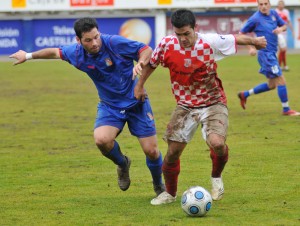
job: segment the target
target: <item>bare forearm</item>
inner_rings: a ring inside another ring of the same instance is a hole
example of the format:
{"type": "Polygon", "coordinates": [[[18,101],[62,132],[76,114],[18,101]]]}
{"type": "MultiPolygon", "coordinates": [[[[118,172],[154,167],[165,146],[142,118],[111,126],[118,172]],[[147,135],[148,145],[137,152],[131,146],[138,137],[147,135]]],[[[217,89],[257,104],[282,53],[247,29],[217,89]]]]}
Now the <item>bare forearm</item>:
{"type": "Polygon", "coordinates": [[[289,27],[292,32],[293,34],[294,32],[294,31],[292,23],[289,21],[288,24],[289,27]]]}
{"type": "Polygon", "coordinates": [[[286,24],[281,27],[282,32],[286,31],[287,29],[287,25],[286,24]]]}
{"type": "Polygon", "coordinates": [[[35,59],[58,59],[60,58],[59,49],[57,48],[44,48],[46,49],[39,50],[37,51],[32,53],[32,58],[35,59]]]}
{"type": "Polygon", "coordinates": [[[247,45],[249,49],[253,48],[260,49],[265,48],[267,44],[267,41],[264,36],[260,37],[252,37],[247,35],[241,34],[237,34],[235,35],[236,39],[236,44],[241,45],[247,45]]]}
{"type": "Polygon", "coordinates": [[[151,55],[152,53],[152,49],[149,47],[140,52],[138,61],[136,65],[134,66],[133,71],[133,75],[132,77],[133,81],[138,75],[141,75],[142,71],[145,66],[149,64],[151,55]]]}
{"type": "Polygon", "coordinates": [[[22,50],[20,50],[13,54],[9,56],[9,58],[13,58],[17,60],[13,64],[16,65],[26,62],[27,60],[34,59],[59,59],[60,57],[59,49],[57,48],[44,48],[46,49],[39,50],[35,52],[31,53],[28,53],[22,50]]]}
{"type": "Polygon", "coordinates": [[[236,43],[239,45],[253,45],[254,43],[254,38],[250,36],[242,34],[237,34],[239,35],[235,35],[236,39],[236,43]]]}
{"type": "Polygon", "coordinates": [[[138,63],[142,62],[143,65],[147,65],[149,63],[152,52],[152,49],[149,47],[147,48],[141,52],[139,58],[138,63]]]}
{"type": "Polygon", "coordinates": [[[151,64],[147,64],[143,69],[142,73],[140,75],[138,83],[139,86],[143,87],[145,83],[155,69],[151,68],[150,65],[151,64]]]}
{"type": "Polygon", "coordinates": [[[143,70],[142,70],[138,81],[134,89],[134,95],[137,100],[144,101],[147,95],[146,91],[145,93],[144,85],[146,81],[150,75],[154,70],[155,69],[151,68],[149,64],[148,64],[144,66],[143,70]]]}

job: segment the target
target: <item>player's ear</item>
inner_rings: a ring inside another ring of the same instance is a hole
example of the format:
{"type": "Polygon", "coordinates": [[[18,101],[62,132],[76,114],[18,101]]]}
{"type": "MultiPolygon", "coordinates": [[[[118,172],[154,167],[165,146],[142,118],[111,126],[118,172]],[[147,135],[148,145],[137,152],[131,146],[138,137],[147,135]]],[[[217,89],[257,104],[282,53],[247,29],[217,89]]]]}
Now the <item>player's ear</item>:
{"type": "Polygon", "coordinates": [[[76,40],[78,44],[81,44],[80,39],[77,35],[76,37],[76,40]]]}
{"type": "Polygon", "coordinates": [[[197,31],[195,32],[199,31],[200,27],[196,22],[194,29],[194,31],[197,31]]]}

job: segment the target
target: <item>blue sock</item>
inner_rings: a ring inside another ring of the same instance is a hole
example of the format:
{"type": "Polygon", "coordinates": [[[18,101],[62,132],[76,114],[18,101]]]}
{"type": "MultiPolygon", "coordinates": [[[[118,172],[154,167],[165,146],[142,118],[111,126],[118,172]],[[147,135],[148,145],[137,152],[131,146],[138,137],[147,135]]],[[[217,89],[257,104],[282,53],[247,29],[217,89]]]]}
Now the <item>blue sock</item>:
{"type": "Polygon", "coordinates": [[[287,103],[288,102],[288,98],[286,85],[280,85],[282,86],[277,86],[277,92],[279,97],[282,104],[284,105],[283,110],[285,112],[289,111],[290,109],[287,103]]]}
{"type": "Polygon", "coordinates": [[[121,152],[119,145],[115,140],[114,142],[114,146],[112,150],[107,154],[104,156],[106,157],[113,161],[115,164],[121,166],[123,168],[127,166],[127,161],[125,157],[121,152]]]}
{"type": "Polygon", "coordinates": [[[257,94],[268,91],[271,89],[269,88],[267,83],[263,83],[261,84],[260,84],[253,88],[254,92],[254,94],[257,94]]]}
{"type": "Polygon", "coordinates": [[[244,96],[246,99],[249,95],[250,97],[249,91],[244,91],[244,96]]]}
{"type": "Polygon", "coordinates": [[[151,173],[153,181],[153,184],[157,185],[162,184],[162,157],[161,152],[159,158],[155,160],[150,160],[147,156],[146,159],[146,163],[151,173]]]}

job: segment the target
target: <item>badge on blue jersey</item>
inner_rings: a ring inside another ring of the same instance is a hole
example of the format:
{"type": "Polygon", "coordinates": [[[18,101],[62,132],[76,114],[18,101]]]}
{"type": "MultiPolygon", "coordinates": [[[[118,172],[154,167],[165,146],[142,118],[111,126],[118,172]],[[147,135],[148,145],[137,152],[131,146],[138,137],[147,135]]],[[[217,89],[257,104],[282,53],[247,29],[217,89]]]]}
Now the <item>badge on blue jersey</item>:
{"type": "Polygon", "coordinates": [[[110,58],[105,58],[105,62],[108,67],[111,66],[112,66],[113,63],[112,62],[110,58]]]}

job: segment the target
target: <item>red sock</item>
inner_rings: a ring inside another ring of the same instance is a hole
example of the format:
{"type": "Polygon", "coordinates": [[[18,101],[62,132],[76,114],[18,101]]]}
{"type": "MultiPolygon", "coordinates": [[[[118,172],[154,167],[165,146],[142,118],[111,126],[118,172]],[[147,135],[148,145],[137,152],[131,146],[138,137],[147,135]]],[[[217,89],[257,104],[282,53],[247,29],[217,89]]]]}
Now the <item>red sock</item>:
{"type": "Polygon", "coordinates": [[[212,172],[211,176],[215,178],[217,177],[221,177],[221,174],[228,160],[228,147],[226,144],[226,147],[225,152],[223,156],[218,156],[211,148],[210,151],[210,156],[212,160],[212,172]]]}
{"type": "Polygon", "coordinates": [[[177,192],[178,176],[180,172],[180,160],[179,158],[176,162],[172,163],[166,163],[164,160],[163,164],[162,169],[164,177],[166,187],[166,191],[170,194],[175,197],[177,192]]]}

